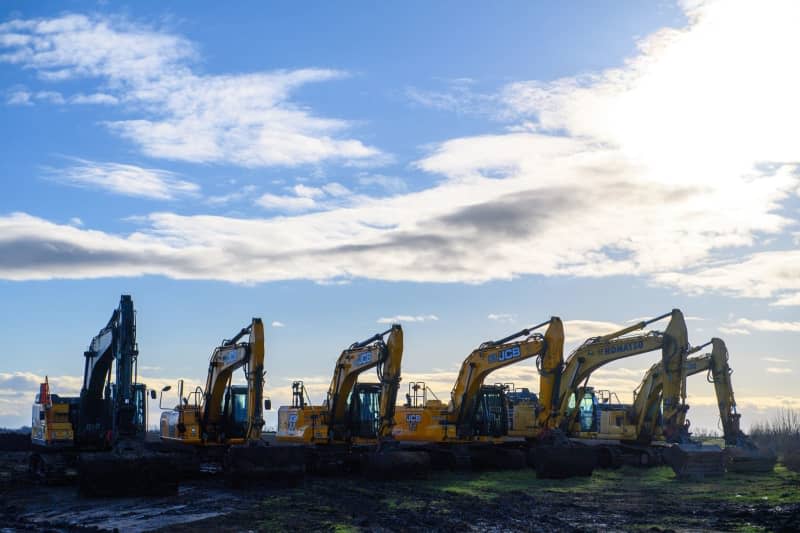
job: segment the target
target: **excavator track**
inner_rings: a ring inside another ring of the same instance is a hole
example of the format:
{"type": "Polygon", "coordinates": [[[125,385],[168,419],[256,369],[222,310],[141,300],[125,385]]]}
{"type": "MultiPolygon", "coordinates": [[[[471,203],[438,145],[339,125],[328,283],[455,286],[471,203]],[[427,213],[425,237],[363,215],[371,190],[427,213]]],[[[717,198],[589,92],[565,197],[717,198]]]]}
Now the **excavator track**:
{"type": "Polygon", "coordinates": [[[119,446],[112,451],[80,453],[77,464],[79,489],[82,496],[99,497],[162,496],[177,494],[179,476],[179,472],[170,455],[149,450],[138,444],[131,446],[119,446]]]}
{"type": "Polygon", "coordinates": [[[535,469],[537,478],[548,479],[563,479],[571,477],[586,477],[591,476],[597,464],[597,453],[593,448],[581,446],[566,446],[565,445],[541,445],[532,449],[529,455],[529,461],[535,469]]]}
{"type": "Polygon", "coordinates": [[[426,478],[431,470],[431,460],[429,454],[423,451],[409,451],[396,449],[377,451],[370,451],[362,454],[360,467],[362,474],[371,479],[389,480],[426,478]]]}
{"type": "Polygon", "coordinates": [[[293,486],[302,482],[306,469],[306,452],[302,447],[294,446],[271,446],[261,442],[252,442],[247,444],[230,446],[223,457],[223,470],[226,478],[232,486],[241,486],[252,483],[265,483],[293,486]]]}
{"type": "Polygon", "coordinates": [[[77,454],[73,453],[49,450],[43,451],[34,451],[29,454],[29,473],[33,481],[39,484],[46,485],[61,485],[74,483],[78,479],[77,460],[77,454]]]}
{"type": "Polygon", "coordinates": [[[750,474],[751,473],[769,473],[773,471],[778,457],[773,453],[755,448],[751,449],[740,446],[729,446],[725,448],[725,454],[728,460],[728,464],[727,468],[729,472],[750,474]]]}
{"type": "Polygon", "coordinates": [[[673,469],[678,479],[687,480],[696,480],[700,481],[706,478],[722,477],[726,470],[726,456],[722,449],[717,446],[688,443],[686,444],[674,444],[665,448],[662,453],[665,463],[673,469]]]}
{"type": "Polygon", "coordinates": [[[470,454],[470,462],[472,470],[514,470],[526,468],[527,464],[526,452],[521,449],[494,445],[473,445],[468,447],[470,454]]]}

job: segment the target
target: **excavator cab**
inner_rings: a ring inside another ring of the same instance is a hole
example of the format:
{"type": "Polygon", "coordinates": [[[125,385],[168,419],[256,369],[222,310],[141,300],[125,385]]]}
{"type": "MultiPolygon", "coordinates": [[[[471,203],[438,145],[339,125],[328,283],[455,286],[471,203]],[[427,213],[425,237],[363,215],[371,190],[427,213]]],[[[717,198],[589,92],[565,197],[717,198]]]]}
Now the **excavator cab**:
{"type": "Polygon", "coordinates": [[[134,384],[133,397],[133,408],[132,412],[133,418],[132,422],[135,429],[135,433],[140,435],[146,433],[147,425],[147,390],[145,384],[138,383],[134,384]]]}
{"type": "Polygon", "coordinates": [[[349,407],[348,411],[349,427],[350,436],[367,439],[376,439],[378,435],[378,431],[380,420],[380,407],[381,385],[377,383],[357,383],[354,387],[348,400],[349,407]]]}
{"type": "Polygon", "coordinates": [[[474,432],[474,436],[498,437],[505,436],[508,432],[508,426],[509,420],[505,387],[496,385],[491,386],[482,386],[479,391],[477,400],[475,405],[474,432]]]}
{"type": "Polygon", "coordinates": [[[248,425],[248,414],[247,410],[248,400],[248,391],[246,385],[231,385],[227,389],[223,397],[221,411],[222,425],[224,433],[228,438],[244,438],[246,434],[248,425]]]}

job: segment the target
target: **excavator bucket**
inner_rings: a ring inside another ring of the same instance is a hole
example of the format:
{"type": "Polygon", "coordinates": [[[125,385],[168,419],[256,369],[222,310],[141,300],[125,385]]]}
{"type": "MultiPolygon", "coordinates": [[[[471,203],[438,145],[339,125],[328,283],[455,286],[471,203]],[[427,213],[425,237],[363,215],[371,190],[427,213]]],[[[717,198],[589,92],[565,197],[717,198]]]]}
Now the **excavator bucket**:
{"type": "Polygon", "coordinates": [[[101,497],[167,496],[176,494],[178,487],[178,472],[168,454],[154,452],[138,446],[132,447],[118,447],[112,451],[81,453],[78,462],[78,477],[80,493],[84,496],[101,497]]]}
{"type": "Polygon", "coordinates": [[[388,480],[424,478],[429,474],[431,467],[431,462],[429,454],[423,451],[410,451],[395,449],[363,453],[361,459],[361,472],[370,479],[388,480]]]}
{"type": "Polygon", "coordinates": [[[725,448],[725,454],[728,460],[728,471],[738,473],[768,473],[772,472],[777,461],[777,457],[774,453],[756,448],[750,448],[739,446],[729,446],[725,448]]]}
{"type": "Polygon", "coordinates": [[[537,478],[552,479],[561,479],[580,476],[591,476],[597,463],[596,451],[592,448],[583,446],[543,445],[534,448],[529,455],[528,461],[535,469],[537,478]]]}
{"type": "Polygon", "coordinates": [[[687,443],[685,444],[673,444],[664,449],[662,455],[664,462],[672,468],[678,479],[689,480],[702,480],[708,477],[719,477],[724,475],[726,464],[726,455],[719,446],[687,443]]]}
{"type": "Polygon", "coordinates": [[[232,486],[241,486],[251,483],[266,483],[294,486],[303,481],[305,475],[306,451],[303,447],[290,445],[280,446],[268,445],[262,442],[252,442],[247,444],[231,446],[226,452],[223,461],[223,467],[226,479],[232,486]]]}

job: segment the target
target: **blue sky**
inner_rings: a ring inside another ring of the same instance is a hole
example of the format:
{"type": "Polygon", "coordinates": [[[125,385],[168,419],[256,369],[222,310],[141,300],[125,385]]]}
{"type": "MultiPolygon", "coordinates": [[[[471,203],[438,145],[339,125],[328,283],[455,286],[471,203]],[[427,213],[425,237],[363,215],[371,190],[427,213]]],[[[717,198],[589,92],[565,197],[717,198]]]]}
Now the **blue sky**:
{"type": "MultiPolygon", "coordinates": [[[[23,425],[37,380],[49,373],[57,389],[72,394],[79,385],[83,350],[125,291],[138,307],[142,377],[157,387],[181,377],[200,382],[212,347],[257,315],[272,324],[268,330],[268,387],[276,405],[287,400],[291,379],[305,377],[320,400],[339,350],[401,316],[406,333],[405,380],[426,379],[445,398],[462,358],[480,343],[559,314],[566,322],[569,346],[634,319],[683,308],[695,345],[717,335],[727,340],[745,425],[781,407],[800,407],[796,386],[800,290],[798,145],[794,141],[800,78],[793,67],[798,9],[792,2],[693,2],[611,2],[539,3],[422,2],[391,5],[251,2],[225,7],[212,2],[4,3],[0,15],[0,310],[0,336],[6,348],[0,367],[0,425],[23,425]]],[[[657,354],[617,363],[597,373],[593,382],[626,398],[657,354]]],[[[700,377],[689,381],[694,425],[715,427],[713,392],[700,377]]],[[[496,377],[536,388],[534,366],[527,363],[496,377]]]]}

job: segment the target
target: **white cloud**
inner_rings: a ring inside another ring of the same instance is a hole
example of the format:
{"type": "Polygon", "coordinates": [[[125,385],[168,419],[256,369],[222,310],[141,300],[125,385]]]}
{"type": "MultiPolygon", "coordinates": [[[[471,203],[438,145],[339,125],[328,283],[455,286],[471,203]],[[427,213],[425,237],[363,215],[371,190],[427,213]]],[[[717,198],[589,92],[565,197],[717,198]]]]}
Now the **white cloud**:
{"type": "Polygon", "coordinates": [[[729,335],[750,335],[750,331],[746,329],[733,327],[721,326],[717,328],[719,332],[729,335]]]}
{"type": "MultiPolygon", "coordinates": [[[[249,167],[272,165],[292,166],[329,160],[353,161],[381,157],[380,151],[357,140],[339,136],[349,125],[347,121],[318,117],[290,100],[291,92],[304,84],[342,79],[347,73],[326,69],[302,69],[232,75],[205,75],[196,73],[192,64],[197,58],[196,46],[182,37],[132,23],[120,17],[65,15],[57,18],[16,20],[0,24],[0,61],[32,69],[44,80],[52,83],[85,78],[96,80],[104,92],[72,97],[70,101],[77,103],[124,103],[141,117],[128,120],[111,120],[106,125],[114,132],[138,145],[146,155],[195,162],[226,162],[249,167]]],[[[28,103],[19,95],[12,103],[28,103]]]]}
{"type": "Polygon", "coordinates": [[[791,360],[781,358],[771,357],[762,357],[761,359],[764,361],[775,363],[789,363],[790,361],[791,360]]]}
{"type": "Polygon", "coordinates": [[[314,187],[310,187],[300,184],[293,187],[294,192],[298,197],[311,198],[315,198],[321,196],[325,194],[323,190],[314,187]]]}
{"type": "Polygon", "coordinates": [[[787,374],[792,373],[792,369],[785,367],[767,367],[766,370],[767,373],[776,374],[787,374]]]}
{"type": "Polygon", "coordinates": [[[390,193],[400,193],[405,192],[408,188],[406,183],[402,178],[377,174],[367,174],[359,176],[358,183],[362,186],[378,186],[390,193]]]}
{"type": "Polygon", "coordinates": [[[796,292],[781,296],[776,300],[769,305],[776,306],[800,306],[800,292],[796,292]]]}
{"type": "Polygon", "coordinates": [[[256,199],[256,204],[267,209],[287,211],[305,211],[314,208],[316,204],[315,200],[310,197],[285,195],[277,195],[266,193],[256,199]]]}
{"type": "Polygon", "coordinates": [[[63,104],[65,101],[63,97],[59,92],[51,91],[38,91],[34,96],[37,100],[41,100],[49,103],[58,104],[63,104]]]}
{"type": "Polygon", "coordinates": [[[293,194],[287,195],[278,195],[267,193],[256,199],[256,204],[267,209],[291,212],[331,209],[337,206],[347,205],[358,198],[353,196],[351,191],[337,182],[332,182],[319,187],[313,187],[302,184],[298,184],[290,189],[293,194]]]}
{"type": "Polygon", "coordinates": [[[564,320],[565,338],[565,342],[581,342],[589,338],[612,333],[623,328],[620,325],[610,322],[586,320],[564,320]]]}
{"type": "Polygon", "coordinates": [[[475,81],[468,78],[458,78],[460,79],[444,80],[444,86],[438,90],[426,90],[415,87],[406,87],[404,96],[414,105],[440,110],[470,115],[485,114],[491,115],[495,114],[498,103],[498,95],[481,93],[474,90],[475,81]]]}
{"type": "Polygon", "coordinates": [[[416,322],[435,321],[439,320],[438,316],[431,314],[426,315],[398,315],[390,317],[382,317],[377,320],[377,323],[386,324],[416,322]]]}
{"type": "Polygon", "coordinates": [[[285,327],[285,324],[279,321],[274,321],[270,324],[275,328],[281,328],[285,327]]]}
{"type": "Polygon", "coordinates": [[[221,206],[246,199],[251,197],[257,189],[254,185],[247,185],[240,187],[234,191],[226,194],[211,196],[204,199],[206,203],[213,206],[221,206]]]}
{"type": "MultiPolygon", "coordinates": [[[[726,261],[716,265],[709,265],[683,272],[662,273],[655,276],[657,282],[679,288],[684,291],[699,294],[710,291],[737,296],[760,298],[773,297],[781,291],[792,290],[800,290],[800,250],[781,250],[755,253],[745,257],[726,261]]],[[[783,301],[793,305],[794,298],[782,296],[783,301]]]]}
{"type": "Polygon", "coordinates": [[[737,327],[749,331],[754,330],[772,332],[800,332],[800,322],[786,321],[776,321],[763,319],[753,320],[745,318],[739,318],[727,327],[737,327]]]}
{"type": "Polygon", "coordinates": [[[491,313],[487,315],[487,319],[502,322],[513,322],[515,319],[514,315],[506,313],[491,313]]]}
{"type": "Polygon", "coordinates": [[[23,90],[15,90],[17,91],[10,92],[7,98],[6,103],[9,105],[32,105],[31,99],[32,95],[30,92],[23,90]]]}
{"type": "Polygon", "coordinates": [[[323,186],[322,188],[324,192],[333,197],[344,197],[348,196],[352,194],[350,190],[344,186],[339,183],[335,182],[331,182],[323,186]]]}
{"type": "MultiPolygon", "coordinates": [[[[433,187],[388,197],[270,195],[257,199],[261,206],[290,212],[264,220],[154,213],[142,219],[137,232],[127,235],[69,228],[23,214],[1,217],[0,245],[15,252],[0,254],[0,276],[13,279],[158,274],[174,277],[251,282],[290,279],[331,280],[365,278],[396,281],[477,283],[531,274],[596,277],[619,274],[641,276],[686,292],[716,291],[741,296],[768,298],[800,290],[799,251],[759,249],[764,238],[784,235],[798,224],[785,204],[799,186],[794,162],[800,160],[800,148],[792,134],[800,117],[795,95],[800,93],[800,71],[793,68],[800,38],[791,21],[800,3],[758,4],[733,1],[693,8],[686,29],[658,31],[641,42],[639,52],[619,68],[548,83],[533,80],[510,85],[502,93],[503,102],[517,119],[513,132],[454,139],[438,144],[415,166],[440,178],[433,187]]],[[[186,71],[192,47],[172,44],[169,50],[189,50],[166,63],[180,72],[180,80],[200,78],[197,95],[199,114],[210,112],[206,96],[248,89],[251,80],[208,79],[186,71]]],[[[293,86],[338,74],[291,71],[252,83],[271,86],[279,96],[265,99],[282,110],[293,86]]],[[[193,100],[179,83],[175,95],[155,84],[152,93],[138,95],[143,85],[134,79],[138,104],[169,101],[164,122],[174,121],[193,100]]],[[[48,75],[65,67],[63,59],[48,65],[34,49],[16,47],[21,58],[12,60],[48,75]]],[[[188,149],[234,159],[242,154],[213,140],[207,143],[187,135],[188,149]]],[[[144,64],[136,72],[155,72],[158,83],[166,61],[158,56],[155,66],[144,64]]],[[[21,39],[33,39],[39,31],[26,26],[21,39]]],[[[100,24],[82,18],[72,23],[80,27],[100,24]]],[[[226,111],[229,100],[223,97],[218,112],[226,111]]],[[[81,69],[101,68],[94,59],[81,69]]],[[[231,116],[239,117],[237,103],[231,116]]]]}
{"type": "Polygon", "coordinates": [[[119,103],[119,99],[113,95],[102,93],[94,93],[86,95],[82,94],[77,94],[70,99],[70,102],[76,104],[92,104],[115,105],[119,103]]]}
{"type": "Polygon", "coordinates": [[[78,227],[83,226],[83,221],[78,217],[73,217],[69,219],[69,224],[73,226],[77,226],[78,227]]]}
{"type": "Polygon", "coordinates": [[[58,182],[79,187],[98,189],[121,195],[147,198],[161,200],[170,200],[180,196],[189,195],[196,195],[199,191],[199,186],[194,183],[176,178],[175,174],[164,170],[144,168],[133,165],[105,162],[98,162],[79,159],[75,159],[75,165],[57,169],[53,168],[48,169],[48,175],[58,182]]]}
{"type": "MultiPolygon", "coordinates": [[[[785,408],[800,409],[800,397],[796,396],[787,396],[778,394],[765,396],[761,396],[752,394],[736,394],[737,406],[740,411],[748,410],[748,412],[752,410],[762,411],[766,409],[785,408]]],[[[697,395],[691,394],[688,403],[692,406],[710,406],[717,407],[719,403],[715,395],[697,395]]]]}

